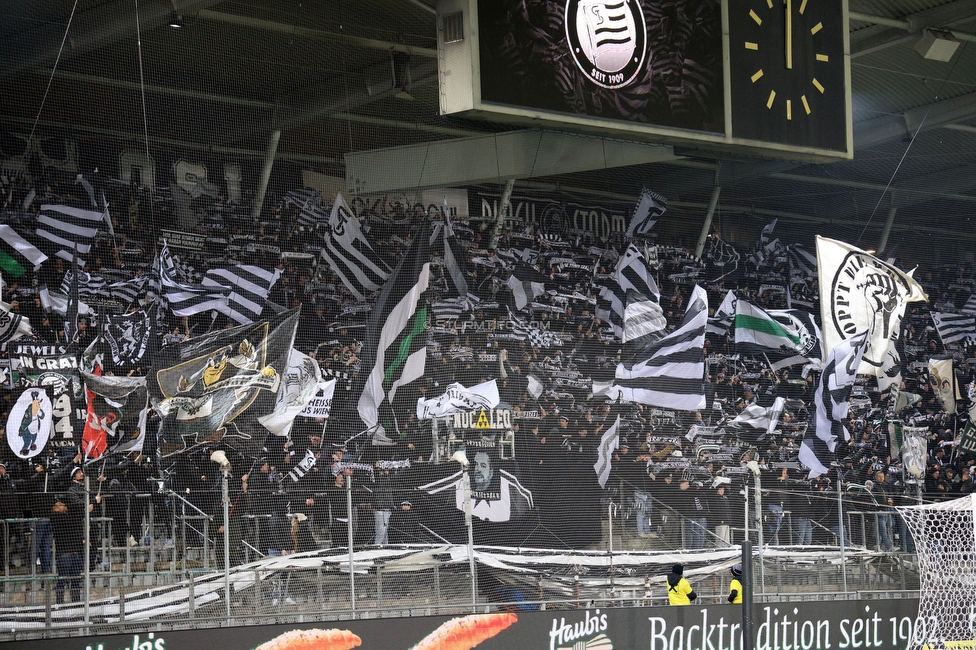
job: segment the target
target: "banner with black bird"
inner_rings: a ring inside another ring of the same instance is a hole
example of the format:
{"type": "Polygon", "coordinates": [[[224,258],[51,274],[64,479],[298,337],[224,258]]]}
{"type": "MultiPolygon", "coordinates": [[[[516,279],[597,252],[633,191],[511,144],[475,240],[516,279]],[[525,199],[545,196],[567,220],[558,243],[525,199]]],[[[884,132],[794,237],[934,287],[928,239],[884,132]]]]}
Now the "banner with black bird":
{"type": "Polygon", "coordinates": [[[163,347],[147,379],[150,400],[162,419],[159,437],[159,446],[163,456],[180,454],[200,446],[223,444],[251,457],[259,453],[269,432],[257,420],[274,410],[282,377],[286,371],[299,317],[299,309],[284,312],[272,319],[215,332],[179,343],[163,347]]]}

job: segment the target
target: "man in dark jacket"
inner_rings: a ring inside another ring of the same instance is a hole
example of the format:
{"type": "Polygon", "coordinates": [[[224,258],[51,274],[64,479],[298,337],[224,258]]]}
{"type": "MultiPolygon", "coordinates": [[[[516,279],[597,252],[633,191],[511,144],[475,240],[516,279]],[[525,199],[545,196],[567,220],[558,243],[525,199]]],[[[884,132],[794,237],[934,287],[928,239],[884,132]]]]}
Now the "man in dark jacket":
{"type": "Polygon", "coordinates": [[[80,601],[81,581],[80,577],[83,566],[83,506],[72,499],[57,495],[50,514],[55,548],[55,562],[59,578],[55,590],[57,603],[63,603],[65,589],[70,586],[72,601],[80,601]]]}

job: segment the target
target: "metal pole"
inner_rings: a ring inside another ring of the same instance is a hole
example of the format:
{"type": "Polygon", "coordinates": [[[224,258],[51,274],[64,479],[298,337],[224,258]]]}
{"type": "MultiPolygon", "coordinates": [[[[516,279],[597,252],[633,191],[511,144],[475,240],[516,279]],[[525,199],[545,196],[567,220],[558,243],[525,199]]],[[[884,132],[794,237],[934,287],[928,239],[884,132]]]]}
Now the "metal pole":
{"type": "Polygon", "coordinates": [[[467,545],[471,583],[471,593],[472,611],[475,612],[477,608],[477,585],[474,552],[473,535],[472,512],[470,474],[466,469],[463,473],[463,481],[465,501],[465,520],[468,538],[467,545]]]}
{"type": "Polygon", "coordinates": [[[354,571],[353,526],[352,528],[353,520],[352,495],[351,489],[352,475],[344,476],[346,488],[347,512],[347,537],[349,560],[350,601],[352,611],[355,612],[356,608],[356,601],[354,571]]]}
{"type": "Polygon", "coordinates": [[[710,229],[714,214],[719,200],[721,188],[718,182],[718,175],[720,172],[720,168],[716,170],[716,180],[707,209],[704,221],[696,247],[695,252],[695,257],[699,259],[701,258],[710,229]]]}
{"type": "MultiPolygon", "coordinates": [[[[223,524],[224,532],[223,537],[224,559],[225,612],[226,619],[229,624],[231,605],[230,565],[229,556],[230,545],[229,542],[229,470],[226,468],[222,468],[222,492],[223,524]]],[[[193,581],[191,578],[191,590],[193,587],[193,581]]]]}
{"type": "Polygon", "coordinates": [[[752,560],[752,543],[746,539],[741,546],[742,579],[741,580],[743,593],[742,612],[742,635],[741,650],[752,650],[754,643],[753,618],[753,583],[752,560]]]}
{"type": "Polygon", "coordinates": [[[281,130],[274,130],[271,135],[266,151],[260,178],[256,193],[254,199],[254,204],[252,210],[252,218],[256,220],[260,218],[267,188],[275,158],[281,134],[281,130]]]}
{"type": "Polygon", "coordinates": [[[888,240],[893,224],[898,207],[892,206],[889,210],[887,217],[878,246],[878,254],[883,253],[886,249],[888,240]]]}
{"type": "Polygon", "coordinates": [[[842,581],[843,589],[846,595],[847,589],[846,560],[845,541],[845,532],[842,497],[843,493],[840,469],[838,465],[837,470],[837,480],[838,490],[837,494],[838,504],[838,522],[839,532],[838,536],[840,548],[840,554],[842,574],[842,581]]]}
{"type": "Polygon", "coordinates": [[[757,531],[758,551],[760,571],[760,586],[763,592],[765,591],[764,543],[763,516],[760,475],[755,473],[754,477],[755,485],[757,531]]]}
{"type": "Polygon", "coordinates": [[[84,588],[83,592],[84,612],[84,620],[87,634],[87,626],[90,621],[90,573],[91,569],[90,564],[90,523],[90,479],[86,471],[84,475],[84,492],[83,557],[84,588]]]}
{"type": "Polygon", "coordinates": [[[744,497],[744,514],[745,518],[744,527],[744,541],[750,541],[750,529],[751,523],[750,519],[749,496],[749,487],[746,483],[744,487],[745,496],[744,497]]]}

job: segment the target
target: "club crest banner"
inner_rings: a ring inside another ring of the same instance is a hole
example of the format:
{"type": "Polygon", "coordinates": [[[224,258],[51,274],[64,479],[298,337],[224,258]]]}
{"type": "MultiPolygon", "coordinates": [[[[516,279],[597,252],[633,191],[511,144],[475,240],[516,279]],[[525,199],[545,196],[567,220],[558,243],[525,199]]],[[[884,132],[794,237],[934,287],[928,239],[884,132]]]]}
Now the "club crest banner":
{"type": "Polygon", "coordinates": [[[164,456],[182,453],[199,446],[224,443],[251,457],[259,452],[268,432],[256,419],[272,412],[276,405],[279,386],[286,370],[298,320],[299,309],[284,312],[273,319],[216,332],[181,343],[163,347],[148,378],[149,399],[163,420],[160,431],[160,450],[164,456]]]}

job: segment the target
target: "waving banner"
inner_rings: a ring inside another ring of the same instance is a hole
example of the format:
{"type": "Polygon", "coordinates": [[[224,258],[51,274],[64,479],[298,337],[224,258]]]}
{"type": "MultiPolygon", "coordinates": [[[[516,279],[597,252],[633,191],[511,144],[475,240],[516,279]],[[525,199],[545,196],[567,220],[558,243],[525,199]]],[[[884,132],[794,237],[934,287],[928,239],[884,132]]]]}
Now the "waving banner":
{"type": "Polygon", "coordinates": [[[141,451],[145,438],[148,399],[145,377],[100,376],[82,372],[86,389],[87,403],[87,417],[82,437],[82,451],[87,459],[96,459],[105,453],[141,451]]]}
{"type": "Polygon", "coordinates": [[[300,311],[295,309],[283,313],[271,320],[219,331],[176,344],[163,347],[148,378],[149,398],[163,420],[159,438],[160,450],[164,456],[179,454],[200,446],[223,443],[250,457],[260,452],[268,432],[258,421],[259,417],[270,414],[275,408],[281,377],[286,371],[300,311]]]}

